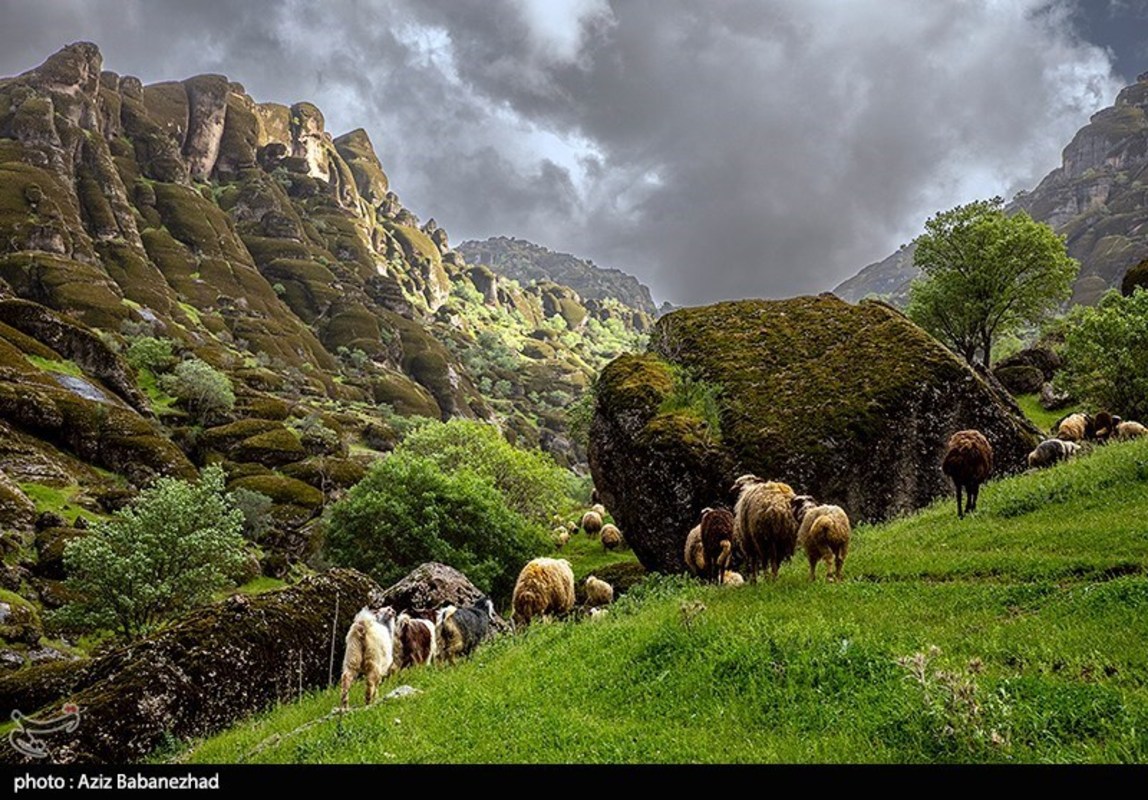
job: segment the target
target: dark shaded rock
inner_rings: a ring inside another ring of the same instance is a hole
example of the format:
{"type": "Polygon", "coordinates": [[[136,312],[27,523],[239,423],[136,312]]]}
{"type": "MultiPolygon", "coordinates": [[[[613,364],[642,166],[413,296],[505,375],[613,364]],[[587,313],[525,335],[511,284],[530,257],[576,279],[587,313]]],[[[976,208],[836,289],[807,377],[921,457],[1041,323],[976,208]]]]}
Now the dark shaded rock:
{"type": "Polygon", "coordinates": [[[31,572],[38,577],[61,581],[65,576],[63,557],[65,549],[70,542],[87,535],[84,531],[66,527],[52,527],[37,532],[35,538],[35,546],[37,553],[37,562],[31,572]]]}
{"type": "MultiPolygon", "coordinates": [[[[429,562],[421,565],[382,593],[382,604],[392,606],[399,612],[405,611],[412,614],[429,616],[440,607],[450,604],[460,607],[468,606],[485,596],[464,574],[450,566],[436,562],[429,562]]],[[[500,630],[509,630],[509,624],[497,614],[493,625],[500,630]]]]}
{"type": "MultiPolygon", "coordinates": [[[[111,651],[60,677],[58,685],[67,687],[67,699],[84,709],[84,722],[70,739],[61,736],[52,753],[53,762],[130,762],[142,759],[169,735],[181,738],[206,736],[228,727],[240,718],[297,697],[299,692],[331,685],[330,647],[334,635],[336,668],[342,655],[342,639],[355,614],[362,606],[379,606],[379,588],[370,578],[351,570],[331,570],[288,588],[252,597],[238,595],[192,613],[151,638],[111,651]]],[[[2,758],[11,762],[20,756],[9,749],[2,758]]],[[[34,681],[44,668],[25,670],[34,681]]],[[[0,679],[0,697],[6,688],[5,679],[0,679]]],[[[65,667],[50,665],[49,669],[65,671],[65,667]]],[[[15,701],[29,707],[18,695],[15,701]]]]}
{"type": "Polygon", "coordinates": [[[0,529],[11,528],[27,528],[36,518],[36,506],[24,493],[4,472],[0,470],[0,529]]]}
{"type": "Polygon", "coordinates": [[[24,656],[20,653],[16,651],[8,649],[0,650],[0,669],[5,670],[16,670],[21,668],[25,662],[24,656]]]}
{"type": "Polygon", "coordinates": [[[43,627],[38,613],[35,607],[22,597],[11,592],[2,592],[0,596],[0,641],[36,645],[43,634],[43,627]]]}
{"type": "MultiPolygon", "coordinates": [[[[1004,369],[1015,367],[1034,367],[1040,371],[1044,381],[1052,380],[1056,373],[1063,365],[1063,360],[1061,356],[1049,347],[1035,346],[1020,351],[1009,357],[998,362],[994,367],[994,372],[1004,369]]],[[[1039,391],[1039,386],[1038,388],[1030,391],[1039,391]]]]}
{"type": "Polygon", "coordinates": [[[45,511],[38,515],[34,526],[37,533],[47,529],[58,528],[64,528],[67,524],[63,517],[51,511],[45,511]]]}
{"type": "MultiPolygon", "coordinates": [[[[59,706],[57,702],[73,691],[80,683],[90,662],[83,660],[64,660],[49,662],[0,677],[0,713],[8,720],[12,710],[19,710],[29,715],[35,710],[51,705],[59,706]]],[[[23,665],[25,659],[17,653],[23,665]]]]}
{"type": "Polygon", "coordinates": [[[1121,286],[1121,291],[1124,296],[1130,296],[1137,287],[1148,290],[1148,258],[1146,258],[1127,270],[1123,278],[1121,286]]]}
{"type": "Polygon", "coordinates": [[[993,374],[1008,391],[1015,395],[1038,393],[1046,380],[1042,371],[1037,367],[1025,365],[1016,365],[1014,366],[999,366],[993,369],[993,374]]]}
{"type": "Polygon", "coordinates": [[[595,485],[644,567],[673,573],[684,569],[682,553],[686,536],[705,506],[729,503],[728,491],[738,474],[751,473],[785,482],[826,502],[843,506],[854,521],[878,521],[922,507],[951,490],[939,467],[950,434],[970,427],[984,432],[994,447],[998,475],[1022,470],[1038,435],[1009,397],[891,307],[878,303],[848,304],[830,295],[779,301],[740,301],[678,311],[659,319],[652,335],[649,355],[620,357],[605,368],[599,380],[588,456],[595,485]],[[720,416],[720,435],[709,427],[704,410],[674,399],[683,371],[711,384],[720,416]]]}
{"type": "Polygon", "coordinates": [[[1043,408],[1050,411],[1064,409],[1072,403],[1074,399],[1068,392],[1056,388],[1051,382],[1047,382],[1041,387],[1039,402],[1043,408]]]}

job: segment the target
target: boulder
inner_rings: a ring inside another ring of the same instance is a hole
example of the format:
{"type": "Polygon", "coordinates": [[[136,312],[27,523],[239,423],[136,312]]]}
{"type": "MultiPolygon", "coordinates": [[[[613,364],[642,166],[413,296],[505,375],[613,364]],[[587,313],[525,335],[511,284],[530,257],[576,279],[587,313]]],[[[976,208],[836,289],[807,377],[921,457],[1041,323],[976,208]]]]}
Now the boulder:
{"type": "MultiPolygon", "coordinates": [[[[382,593],[382,604],[394,607],[397,611],[415,614],[429,614],[440,607],[451,604],[461,607],[470,605],[486,595],[475,587],[463,573],[447,565],[436,562],[429,562],[421,565],[382,593]]],[[[495,628],[502,630],[510,629],[506,621],[496,615],[495,628]]]]}
{"type": "Polygon", "coordinates": [[[32,524],[36,517],[36,507],[34,502],[0,469],[0,529],[17,528],[25,528],[32,524]]]}
{"type": "Polygon", "coordinates": [[[855,522],[878,521],[922,507],[952,490],[939,469],[950,434],[971,427],[983,431],[995,448],[997,475],[1020,471],[1039,435],[1007,394],[975,372],[891,306],[871,301],[852,306],[831,295],[778,301],[739,301],[676,311],[658,320],[646,355],[624,355],[607,366],[599,378],[588,455],[594,483],[642,564],[653,571],[676,572],[684,569],[682,553],[686,535],[706,506],[733,502],[728,493],[736,477],[745,472],[784,481],[824,502],[841,505],[855,522]]]}
{"type": "Polygon", "coordinates": [[[1051,382],[1047,382],[1041,387],[1039,402],[1044,409],[1050,411],[1063,409],[1070,405],[1075,399],[1066,391],[1059,389],[1051,382]]]}
{"type": "Polygon", "coordinates": [[[1148,257],[1129,269],[1124,276],[1121,285],[1121,291],[1124,296],[1130,296],[1137,287],[1148,290],[1148,257]]]}
{"type": "MultiPolygon", "coordinates": [[[[1009,357],[998,362],[994,367],[994,372],[998,372],[998,378],[1005,382],[999,375],[1000,370],[1018,367],[1033,367],[1040,371],[1044,381],[1052,380],[1057,371],[1063,366],[1063,358],[1054,350],[1049,347],[1038,345],[1021,350],[1009,357]]],[[[1039,388],[1029,391],[1039,391],[1039,388]]]]}
{"type": "Polygon", "coordinates": [[[1015,395],[1038,393],[1045,382],[1045,377],[1042,371],[1037,367],[1025,365],[1016,365],[1014,366],[999,366],[993,369],[993,374],[1008,391],[1015,395]]]}
{"type": "Polygon", "coordinates": [[[0,589],[0,641],[10,643],[23,643],[29,645],[36,645],[43,634],[43,628],[39,614],[34,606],[22,597],[12,592],[0,589]]]}
{"type": "MultiPolygon", "coordinates": [[[[94,762],[124,763],[140,760],[171,735],[180,738],[208,736],[274,704],[297,699],[299,692],[325,687],[337,680],[345,632],[361,606],[379,606],[379,588],[370,578],[352,570],[335,569],[303,580],[294,586],[256,596],[237,595],[194,612],[147,639],[120,648],[71,668],[56,664],[28,670],[24,681],[35,681],[43,669],[52,669],[55,690],[83,709],[83,723],[73,734],[54,737],[51,758],[55,763],[94,762]],[[335,673],[331,673],[331,646],[335,639],[335,673]]],[[[28,711],[43,703],[48,714],[64,697],[45,699],[52,691],[29,692],[29,701],[17,695],[11,702],[28,711]]],[[[8,748],[2,759],[20,760],[19,754],[8,748]]],[[[0,698],[6,685],[0,681],[0,698]]]]}

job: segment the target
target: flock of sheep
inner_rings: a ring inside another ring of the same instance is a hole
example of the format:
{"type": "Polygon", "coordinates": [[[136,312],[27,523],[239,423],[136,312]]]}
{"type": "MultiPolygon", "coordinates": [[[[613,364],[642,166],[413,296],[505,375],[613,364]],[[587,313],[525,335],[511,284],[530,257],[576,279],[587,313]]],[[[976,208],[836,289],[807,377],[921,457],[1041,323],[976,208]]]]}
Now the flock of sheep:
{"type": "MultiPolygon", "coordinates": [[[[851,536],[851,522],[842,507],[817,503],[810,495],[798,495],[788,484],[747,474],[738,478],[730,492],[737,499],[733,510],[707,507],[685,541],[684,559],[688,569],[695,577],[725,585],[740,585],[746,580],[731,568],[738,557],[752,582],[766,569],[776,579],[781,564],[802,547],[808,559],[810,581],[815,581],[818,562],[825,561],[828,581],[841,581],[851,536]]],[[[347,707],[349,689],[357,676],[366,678],[366,704],[372,703],[379,682],[395,670],[444,659],[450,662],[473,651],[489,635],[495,612],[490,598],[482,598],[471,606],[460,608],[450,605],[437,611],[434,621],[397,613],[389,607],[374,611],[365,607],[357,614],[347,635],[341,687],[342,708],[347,707]]],[[[570,614],[576,604],[575,579],[569,560],[537,557],[522,567],[515,584],[512,600],[514,626],[523,626],[542,616],[570,614]]],[[[1042,442],[1028,456],[1029,467],[1037,470],[1078,455],[1083,443],[1148,437],[1146,426],[1102,412],[1095,415],[1072,413],[1054,425],[1055,437],[1042,442]]],[[[941,470],[954,483],[959,517],[976,508],[980,487],[993,472],[993,450],[987,438],[977,430],[960,430],[949,438],[941,470]]],[[[578,522],[554,530],[554,543],[560,550],[580,528],[591,536],[598,536],[606,549],[614,549],[624,542],[618,527],[604,522],[605,510],[593,497],[595,504],[578,522]]],[[[614,598],[614,587],[592,575],[583,583],[590,618],[600,617],[614,598]]]]}

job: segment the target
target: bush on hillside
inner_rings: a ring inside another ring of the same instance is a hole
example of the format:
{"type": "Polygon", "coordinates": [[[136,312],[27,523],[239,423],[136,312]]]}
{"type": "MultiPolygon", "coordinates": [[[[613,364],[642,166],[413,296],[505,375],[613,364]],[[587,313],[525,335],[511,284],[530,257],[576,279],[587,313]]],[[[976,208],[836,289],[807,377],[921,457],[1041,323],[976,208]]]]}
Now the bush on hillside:
{"type": "Polygon", "coordinates": [[[1148,418],[1148,290],[1138,288],[1128,297],[1121,296],[1119,292],[1111,291],[1094,307],[1078,307],[1070,317],[1065,332],[1064,367],[1056,380],[1056,384],[1095,409],[1106,409],[1130,419],[1148,418]]]}
{"type": "Polygon", "coordinates": [[[327,554],[333,563],[362,570],[384,585],[392,584],[418,565],[432,560],[447,564],[465,573],[474,584],[500,601],[508,598],[519,570],[526,561],[547,549],[542,529],[512,509],[490,480],[465,467],[448,473],[433,460],[410,453],[396,453],[374,465],[366,477],[332,508],[326,540],[327,554]]]}
{"type": "Polygon", "coordinates": [[[229,411],[234,407],[235,397],[230,379],[225,375],[200,359],[191,359],[179,363],[170,375],[164,376],[162,380],[162,388],[178,400],[204,423],[218,414],[229,411]]]}

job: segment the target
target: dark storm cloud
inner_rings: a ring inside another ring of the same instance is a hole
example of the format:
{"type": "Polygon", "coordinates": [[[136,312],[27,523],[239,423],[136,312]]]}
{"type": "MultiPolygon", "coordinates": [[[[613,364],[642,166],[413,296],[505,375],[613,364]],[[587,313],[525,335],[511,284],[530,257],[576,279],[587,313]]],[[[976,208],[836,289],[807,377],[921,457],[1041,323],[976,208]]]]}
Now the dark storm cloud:
{"type": "Polygon", "coordinates": [[[1089,23],[1074,6],[1037,0],[921,4],[915,0],[702,2],[698,0],[348,0],[344,2],[49,2],[0,4],[0,73],[28,69],[65,42],[85,37],[102,45],[108,67],[153,81],[215,70],[241,82],[259,100],[311,100],[322,108],[334,133],[366,127],[403,201],[424,218],[434,216],[457,241],[468,236],[518,235],[637,273],[662,297],[688,304],[735,296],[781,296],[826,289],[913,235],[930,212],[976,197],[1028,188],[1058,161],[1059,151],[1092,112],[1115,97],[1109,55],[1073,33],[1089,23]]]}

